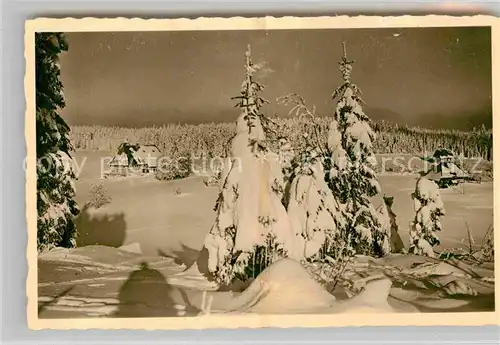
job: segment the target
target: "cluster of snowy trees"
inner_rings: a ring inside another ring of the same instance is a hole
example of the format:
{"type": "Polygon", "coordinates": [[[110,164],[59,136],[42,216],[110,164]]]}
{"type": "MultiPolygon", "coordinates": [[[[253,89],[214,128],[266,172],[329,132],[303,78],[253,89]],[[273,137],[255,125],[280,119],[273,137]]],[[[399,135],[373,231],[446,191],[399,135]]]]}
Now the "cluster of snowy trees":
{"type": "MultiPolygon", "coordinates": [[[[250,46],[246,53],[245,77],[239,98],[241,113],[237,121],[237,132],[231,143],[232,162],[223,178],[223,183],[216,207],[217,217],[214,225],[204,242],[209,252],[209,269],[214,275],[219,284],[228,284],[235,278],[245,280],[256,276],[266,267],[280,257],[287,256],[297,260],[320,259],[327,255],[337,258],[350,253],[361,252],[383,255],[389,251],[389,241],[387,233],[382,228],[377,213],[368,198],[379,192],[380,188],[370,163],[373,159],[372,144],[374,134],[369,125],[368,118],[361,109],[358,88],[350,82],[351,61],[344,56],[340,64],[345,83],[334,92],[333,99],[340,97],[335,115],[332,119],[327,147],[322,147],[312,138],[305,138],[305,146],[298,152],[294,152],[285,138],[281,138],[278,153],[273,152],[266,136],[267,121],[260,111],[265,102],[259,95],[264,87],[253,78],[258,66],[252,63],[250,46]]],[[[310,121],[314,126],[314,115],[300,98],[296,108],[301,115],[310,115],[310,121]]],[[[293,101],[293,96],[283,101],[293,101]]]]}
{"type": "MultiPolygon", "coordinates": [[[[216,220],[205,241],[209,254],[208,268],[220,285],[228,285],[235,279],[245,280],[253,278],[269,265],[281,257],[289,257],[299,261],[332,260],[338,262],[358,254],[381,256],[391,253],[391,229],[394,233],[395,217],[390,208],[392,200],[376,210],[370,199],[381,192],[374,170],[375,160],[372,144],[375,138],[369,119],[363,112],[360,88],[351,82],[352,62],[347,59],[344,45],[344,55],[339,63],[343,81],[331,97],[338,102],[329,127],[327,145],[322,145],[318,138],[304,136],[304,142],[291,145],[286,138],[278,138],[277,146],[272,144],[270,122],[260,109],[267,102],[259,94],[265,88],[254,79],[260,65],[252,64],[250,46],[246,53],[245,76],[238,101],[241,112],[238,118],[236,134],[231,141],[231,163],[224,172],[219,196],[215,209],[217,213],[216,220]]],[[[415,253],[431,255],[430,251],[421,249],[426,240],[431,246],[436,243],[427,230],[430,226],[438,229],[439,225],[425,223],[422,214],[430,213],[430,219],[437,221],[442,212],[428,211],[435,205],[421,200],[422,206],[417,213],[412,240],[414,244],[410,247],[415,253]]],[[[305,120],[305,126],[316,126],[314,110],[310,110],[300,96],[291,94],[277,100],[284,104],[294,104],[293,111],[305,120]]]]}

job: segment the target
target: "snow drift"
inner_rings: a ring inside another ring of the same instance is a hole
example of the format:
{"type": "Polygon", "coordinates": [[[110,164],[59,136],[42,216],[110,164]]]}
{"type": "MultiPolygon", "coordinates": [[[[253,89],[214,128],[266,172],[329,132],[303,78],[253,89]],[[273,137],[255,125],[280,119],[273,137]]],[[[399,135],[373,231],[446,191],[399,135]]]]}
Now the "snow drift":
{"type": "Polygon", "coordinates": [[[350,299],[339,301],[312,278],[306,270],[296,261],[288,258],[284,258],[267,267],[250,285],[244,292],[237,294],[224,305],[212,305],[212,312],[238,312],[266,314],[315,313],[375,312],[395,312],[387,301],[392,282],[388,279],[383,279],[370,282],[366,285],[365,290],[358,295],[350,299]]]}

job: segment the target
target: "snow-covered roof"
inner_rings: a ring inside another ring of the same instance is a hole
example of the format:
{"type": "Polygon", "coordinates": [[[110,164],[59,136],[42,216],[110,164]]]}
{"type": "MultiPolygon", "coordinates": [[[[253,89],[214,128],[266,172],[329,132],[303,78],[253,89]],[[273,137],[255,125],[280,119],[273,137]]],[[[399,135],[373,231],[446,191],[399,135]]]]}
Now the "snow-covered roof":
{"type": "MultiPolygon", "coordinates": [[[[155,167],[157,165],[156,160],[162,154],[156,145],[142,145],[138,147],[137,151],[132,148],[131,149],[132,156],[138,165],[147,165],[151,167],[155,167]]],[[[129,166],[129,161],[126,153],[122,153],[114,156],[110,163],[110,166],[129,166]]]]}
{"type": "Polygon", "coordinates": [[[144,145],[140,146],[136,153],[139,156],[141,156],[149,154],[152,156],[157,157],[159,157],[161,153],[159,149],[156,145],[144,145]]]}

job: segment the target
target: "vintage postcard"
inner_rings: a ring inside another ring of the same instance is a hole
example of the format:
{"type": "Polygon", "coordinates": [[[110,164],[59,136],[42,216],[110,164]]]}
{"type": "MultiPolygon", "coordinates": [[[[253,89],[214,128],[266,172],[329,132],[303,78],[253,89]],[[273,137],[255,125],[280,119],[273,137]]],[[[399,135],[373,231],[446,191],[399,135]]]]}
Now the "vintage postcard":
{"type": "Polygon", "coordinates": [[[26,22],[26,168],[29,276],[27,281],[28,319],[31,329],[182,329],[260,327],[326,327],[380,325],[498,325],[495,271],[495,213],[494,142],[494,113],[499,111],[499,26],[496,17],[404,16],[400,17],[216,18],[156,20],[130,19],[37,19],[26,22]]]}

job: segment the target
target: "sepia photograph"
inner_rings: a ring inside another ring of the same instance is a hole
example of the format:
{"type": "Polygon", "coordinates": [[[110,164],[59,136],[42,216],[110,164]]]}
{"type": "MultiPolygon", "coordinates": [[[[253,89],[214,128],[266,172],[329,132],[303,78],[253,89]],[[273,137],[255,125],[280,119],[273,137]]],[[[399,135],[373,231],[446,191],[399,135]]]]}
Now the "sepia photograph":
{"type": "MultiPolygon", "coordinates": [[[[151,318],[159,318],[164,326],[181,318],[186,326],[221,316],[228,324],[236,316],[266,317],[313,316],[318,319],[353,316],[353,320],[406,319],[409,325],[413,317],[465,320],[476,324],[482,314],[495,321],[495,272],[493,149],[493,28],[491,20],[454,21],[449,25],[419,24],[419,17],[407,21],[368,21],[369,25],[341,25],[350,18],[308,18],[294,27],[294,19],[269,19],[266,25],[231,25],[239,19],[217,19],[225,24],[205,29],[198,18],[168,29],[168,20],[130,22],[94,19],[78,19],[33,21],[26,32],[27,148],[27,208],[30,268],[28,295],[33,319],[56,323],[60,320],[94,320],[93,328],[105,320],[135,319],[144,324],[151,318]]],[[[266,321],[254,321],[261,326],[274,326],[266,321]]]]}

